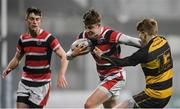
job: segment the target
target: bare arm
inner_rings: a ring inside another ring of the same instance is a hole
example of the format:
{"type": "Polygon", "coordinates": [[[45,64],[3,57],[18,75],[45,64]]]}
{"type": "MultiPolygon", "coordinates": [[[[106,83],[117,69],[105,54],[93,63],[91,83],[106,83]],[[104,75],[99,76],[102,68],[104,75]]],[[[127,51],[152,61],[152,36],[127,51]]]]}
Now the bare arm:
{"type": "Polygon", "coordinates": [[[122,34],[119,39],[119,41],[118,39],[119,43],[125,44],[128,45],[140,48],[141,46],[141,40],[138,38],[133,37],[123,34],[122,34]]]}
{"type": "Polygon", "coordinates": [[[3,78],[4,78],[14,69],[19,65],[20,61],[22,58],[24,54],[21,53],[17,51],[15,55],[6,68],[3,72],[2,77],[3,78]]]}
{"type": "Polygon", "coordinates": [[[63,48],[61,46],[59,47],[55,50],[55,52],[60,59],[61,63],[61,64],[58,75],[57,85],[60,87],[64,88],[68,85],[66,79],[65,78],[65,74],[68,66],[68,62],[66,58],[66,54],[63,48]]]}

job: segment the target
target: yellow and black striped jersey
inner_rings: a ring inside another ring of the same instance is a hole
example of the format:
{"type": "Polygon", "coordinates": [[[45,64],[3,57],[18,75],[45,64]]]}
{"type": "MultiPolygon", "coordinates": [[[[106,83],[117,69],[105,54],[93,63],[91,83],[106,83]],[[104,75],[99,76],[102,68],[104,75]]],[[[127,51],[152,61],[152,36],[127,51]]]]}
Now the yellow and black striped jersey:
{"type": "Polygon", "coordinates": [[[148,44],[140,49],[136,52],[130,56],[122,59],[112,58],[102,55],[102,58],[106,59],[108,61],[117,66],[134,66],[140,63],[144,73],[145,77],[146,84],[145,93],[151,97],[157,98],[160,99],[166,98],[171,96],[173,91],[172,87],[173,69],[172,71],[173,65],[173,64],[170,47],[166,39],[160,36],[157,36],[150,40],[148,44]]]}

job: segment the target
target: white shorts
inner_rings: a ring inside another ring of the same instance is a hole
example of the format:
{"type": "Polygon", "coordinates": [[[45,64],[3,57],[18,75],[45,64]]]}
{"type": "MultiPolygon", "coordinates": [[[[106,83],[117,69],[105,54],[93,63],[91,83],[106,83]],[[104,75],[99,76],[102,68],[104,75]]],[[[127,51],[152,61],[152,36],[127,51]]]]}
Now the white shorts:
{"type": "Polygon", "coordinates": [[[102,81],[101,82],[98,87],[98,88],[106,93],[110,96],[116,96],[120,95],[120,91],[122,90],[126,83],[126,72],[124,70],[120,70],[122,71],[118,71],[120,72],[113,75],[110,75],[108,76],[102,81]],[[121,79],[121,76],[123,76],[123,79],[121,79]]]}
{"type": "Polygon", "coordinates": [[[31,102],[39,106],[42,106],[46,105],[49,95],[50,89],[50,83],[48,83],[42,86],[36,87],[30,87],[24,84],[20,81],[18,86],[17,95],[17,102],[23,102],[27,104],[30,102],[31,102]]]}

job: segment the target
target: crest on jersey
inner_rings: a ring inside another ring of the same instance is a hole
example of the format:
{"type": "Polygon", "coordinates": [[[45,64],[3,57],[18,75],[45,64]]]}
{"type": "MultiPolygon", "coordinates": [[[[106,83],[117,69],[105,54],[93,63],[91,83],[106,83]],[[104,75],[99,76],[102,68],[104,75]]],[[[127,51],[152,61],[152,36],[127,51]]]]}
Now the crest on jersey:
{"type": "Polygon", "coordinates": [[[36,43],[37,45],[41,45],[42,43],[39,39],[36,43]]]}

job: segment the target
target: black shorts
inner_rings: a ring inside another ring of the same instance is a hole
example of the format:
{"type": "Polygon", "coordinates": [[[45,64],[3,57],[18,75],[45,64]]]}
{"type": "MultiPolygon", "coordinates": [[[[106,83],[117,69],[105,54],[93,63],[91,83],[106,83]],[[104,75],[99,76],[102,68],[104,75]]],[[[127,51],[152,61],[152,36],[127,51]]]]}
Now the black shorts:
{"type": "Polygon", "coordinates": [[[138,94],[133,96],[134,101],[135,99],[136,105],[135,103],[134,108],[139,108],[137,107],[142,108],[161,108],[165,107],[168,103],[170,99],[170,97],[164,98],[166,99],[161,99],[153,98],[149,96],[143,91],[144,92],[142,92],[138,94]]]}

